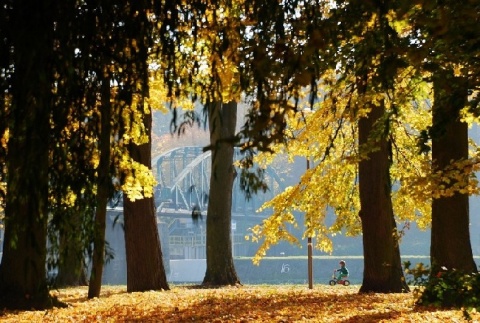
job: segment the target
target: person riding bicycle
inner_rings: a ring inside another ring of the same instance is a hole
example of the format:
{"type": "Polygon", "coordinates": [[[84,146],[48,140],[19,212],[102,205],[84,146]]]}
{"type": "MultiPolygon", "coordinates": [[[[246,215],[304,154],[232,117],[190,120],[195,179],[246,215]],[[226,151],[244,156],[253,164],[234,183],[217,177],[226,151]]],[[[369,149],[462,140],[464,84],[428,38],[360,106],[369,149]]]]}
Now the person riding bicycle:
{"type": "Polygon", "coordinates": [[[344,260],[341,260],[339,263],[341,267],[341,268],[335,270],[335,272],[339,272],[338,277],[337,275],[337,280],[342,280],[344,278],[348,277],[349,273],[348,269],[346,268],[346,264],[344,260]]]}

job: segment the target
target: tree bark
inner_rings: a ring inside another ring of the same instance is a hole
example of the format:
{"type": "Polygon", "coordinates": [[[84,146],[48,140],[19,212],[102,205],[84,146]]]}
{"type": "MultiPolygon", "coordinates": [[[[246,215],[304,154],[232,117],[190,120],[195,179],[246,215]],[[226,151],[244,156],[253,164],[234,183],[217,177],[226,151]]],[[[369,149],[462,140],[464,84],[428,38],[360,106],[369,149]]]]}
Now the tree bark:
{"type": "MultiPolygon", "coordinates": [[[[460,120],[460,111],[467,103],[468,88],[465,79],[454,77],[452,71],[439,71],[434,78],[434,95],[432,137],[432,149],[433,171],[440,171],[449,166],[451,162],[468,158],[468,125],[460,120]]],[[[452,196],[433,199],[432,208],[431,248],[430,252],[432,275],[436,275],[441,268],[461,270],[467,273],[478,272],[473,257],[470,239],[469,224],[469,195],[457,192],[452,196]]]]}
{"type": "Polygon", "coordinates": [[[102,102],[100,115],[101,128],[99,144],[100,154],[100,159],[97,172],[98,176],[96,206],[94,228],[94,234],[92,262],[88,293],[88,298],[100,297],[101,286],[105,257],[105,245],[107,204],[112,190],[112,183],[110,175],[111,147],[111,133],[112,127],[111,123],[112,111],[110,100],[111,95],[110,90],[110,77],[105,77],[102,81],[102,102]]]}
{"type": "Polygon", "coordinates": [[[231,216],[232,194],[235,171],[233,164],[234,150],[234,144],[233,140],[236,126],[237,102],[232,102],[225,104],[218,102],[208,105],[209,117],[210,141],[212,149],[212,162],[210,183],[209,200],[206,219],[206,272],[202,285],[234,285],[240,283],[234,267],[232,251],[231,230],[231,216]]]}
{"type": "MultiPolygon", "coordinates": [[[[396,238],[396,229],[391,198],[391,187],[389,171],[390,165],[389,144],[384,134],[382,136],[374,141],[376,151],[368,153],[368,158],[361,160],[359,167],[359,179],[361,210],[360,215],[362,224],[364,257],[364,275],[360,293],[374,292],[383,293],[405,292],[410,290],[405,281],[401,263],[398,240],[396,238]]],[[[365,145],[373,133],[377,122],[381,119],[385,111],[383,105],[377,106],[372,105],[372,109],[368,116],[359,120],[359,145],[365,145]]]]}
{"type": "Polygon", "coordinates": [[[26,1],[18,1],[13,4],[12,19],[14,26],[11,33],[14,50],[13,56],[15,67],[13,78],[12,97],[9,124],[8,154],[6,163],[8,172],[5,217],[5,231],[2,262],[0,268],[0,307],[14,309],[42,309],[52,307],[54,301],[49,294],[46,276],[46,244],[48,209],[48,184],[50,117],[52,102],[52,85],[51,67],[49,58],[53,48],[53,12],[50,2],[26,1]]]}
{"type": "MultiPolygon", "coordinates": [[[[155,210],[153,197],[134,201],[130,201],[124,193],[124,209],[125,241],[127,264],[127,292],[139,292],[151,290],[168,290],[169,288],[166,277],[165,268],[162,259],[162,253],[155,210]]],[[[145,128],[149,135],[149,142],[141,145],[130,144],[129,149],[130,156],[136,161],[141,163],[151,169],[151,133],[152,115],[149,113],[144,115],[145,128]]]]}

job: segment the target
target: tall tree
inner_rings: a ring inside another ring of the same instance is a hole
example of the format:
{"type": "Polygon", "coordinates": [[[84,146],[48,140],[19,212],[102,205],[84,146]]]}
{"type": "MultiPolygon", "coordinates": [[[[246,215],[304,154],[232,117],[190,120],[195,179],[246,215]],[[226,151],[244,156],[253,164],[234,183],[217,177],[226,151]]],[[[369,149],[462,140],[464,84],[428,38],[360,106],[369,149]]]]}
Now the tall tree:
{"type": "MultiPolygon", "coordinates": [[[[134,252],[141,250],[152,255],[161,254],[154,210],[149,208],[153,190],[153,177],[149,166],[151,162],[151,150],[149,145],[151,126],[150,116],[145,114],[143,103],[148,94],[148,51],[152,43],[152,31],[155,24],[151,15],[153,2],[147,1],[123,1],[119,2],[91,1],[82,13],[91,24],[91,29],[87,29],[97,41],[85,49],[86,53],[95,53],[92,68],[93,78],[98,80],[97,86],[102,87],[100,113],[98,119],[100,123],[99,131],[101,150],[97,174],[97,202],[92,271],[90,279],[89,297],[98,297],[101,285],[103,262],[105,255],[105,211],[106,201],[112,193],[112,178],[117,176],[120,181],[118,188],[122,189],[127,197],[133,201],[145,198],[145,208],[130,208],[127,201],[126,228],[127,250],[134,253],[128,257],[129,278],[133,285],[128,287],[129,291],[152,289],[167,289],[165,273],[163,263],[154,257],[150,258],[134,252]],[[147,222],[150,235],[139,237],[137,233],[148,229],[142,228],[147,222]],[[151,259],[152,263],[134,261],[136,255],[143,256],[143,260],[151,259]],[[137,172],[132,175],[132,170],[138,168],[137,172]],[[106,144],[101,145],[109,141],[109,151],[106,144]],[[109,94],[104,86],[109,86],[109,94]],[[131,159],[130,152],[136,157],[131,159]],[[131,222],[132,218],[140,220],[131,222]]],[[[135,204],[142,205],[143,201],[135,204]]]]}
{"type": "MultiPolygon", "coordinates": [[[[124,193],[124,222],[125,242],[127,262],[127,292],[133,292],[155,290],[168,290],[169,288],[166,278],[165,268],[162,259],[162,253],[158,230],[158,224],[154,204],[153,196],[132,200],[124,193]]],[[[144,112],[143,116],[144,120],[145,130],[149,137],[148,143],[139,144],[129,143],[129,149],[130,155],[134,161],[140,163],[151,170],[151,129],[152,115],[148,112],[144,112]]]]}
{"type": "Polygon", "coordinates": [[[363,281],[359,292],[401,292],[409,290],[403,275],[399,249],[399,242],[396,236],[396,225],[391,198],[391,186],[390,171],[391,158],[390,154],[391,144],[383,133],[379,138],[375,135],[384,120],[385,112],[385,107],[381,104],[377,106],[371,105],[371,111],[364,117],[359,120],[359,141],[360,149],[366,150],[366,156],[360,161],[358,170],[359,182],[359,189],[361,208],[359,214],[362,224],[363,249],[364,253],[364,268],[363,281]]]}
{"type": "Polygon", "coordinates": [[[137,197],[127,190],[124,195],[124,225],[127,266],[127,292],[169,289],[163,260],[153,196],[153,178],[151,165],[152,153],[151,145],[152,117],[151,109],[144,103],[149,94],[149,63],[148,59],[149,51],[153,44],[152,38],[154,26],[149,15],[152,3],[148,1],[135,1],[126,6],[122,13],[126,16],[123,44],[125,48],[130,48],[130,44],[134,44],[124,63],[124,68],[132,72],[123,77],[119,86],[121,93],[125,92],[131,107],[131,112],[124,123],[131,129],[125,129],[125,133],[129,135],[130,140],[124,139],[127,145],[128,154],[131,158],[132,169],[124,170],[123,184],[127,184],[131,178],[139,179],[144,178],[147,180],[138,181],[143,189],[137,197]],[[148,181],[149,177],[152,181],[148,181]]]}
{"type": "MultiPolygon", "coordinates": [[[[392,144],[395,124],[399,123],[399,110],[404,104],[408,91],[396,90],[394,86],[399,86],[399,74],[405,66],[401,58],[402,49],[394,25],[389,22],[388,15],[396,16],[389,2],[368,3],[359,1],[342,2],[331,8],[326,5],[318,16],[313,9],[298,12],[307,16],[307,41],[298,65],[293,72],[298,81],[312,79],[312,98],[322,95],[322,99],[313,107],[321,111],[313,115],[321,121],[311,121],[319,130],[308,131],[312,134],[318,134],[317,143],[307,149],[307,154],[312,154],[316,165],[313,170],[307,172],[298,187],[287,192],[273,204],[277,209],[270,222],[265,221],[265,227],[255,232],[269,234],[263,247],[275,240],[270,237],[275,232],[272,228],[284,227],[274,223],[280,220],[292,222],[291,207],[301,200],[297,195],[302,194],[305,211],[322,209],[314,219],[322,224],[305,222],[310,236],[319,234],[317,246],[330,250],[331,246],[325,236],[325,207],[332,206],[337,214],[337,223],[332,226],[332,232],[338,232],[341,227],[350,227],[349,234],[360,231],[355,227],[355,211],[359,211],[363,233],[365,260],[364,282],[360,292],[399,292],[408,290],[402,272],[392,199],[390,167],[393,163],[392,144]],[[348,160],[358,163],[359,193],[354,185],[356,171],[348,160]],[[358,122],[358,148],[353,147],[357,130],[345,130],[358,122]],[[329,197],[331,190],[340,191],[335,184],[344,189],[334,197],[329,197]],[[311,183],[322,183],[326,186],[316,189],[310,188],[311,183]],[[313,192],[318,194],[317,199],[307,197],[313,192]],[[342,171],[338,171],[338,163],[346,166],[342,171]],[[340,203],[337,199],[346,199],[352,202],[340,203]],[[329,46],[337,48],[334,52],[328,50],[329,46]],[[326,177],[331,180],[323,180],[318,177],[326,177]],[[316,86],[324,86],[317,91],[316,86]],[[360,201],[356,201],[358,193],[360,201]],[[357,202],[361,205],[360,211],[357,202]]],[[[282,239],[292,240],[291,236],[282,229],[282,239]]],[[[298,152],[305,155],[305,150],[301,147],[298,152]]],[[[302,43],[297,40],[290,43],[302,43]]]]}
{"type": "Polygon", "coordinates": [[[210,181],[209,201],[206,220],[207,228],[206,255],[207,267],[202,285],[234,285],[240,282],[234,267],[232,251],[231,228],[231,217],[233,182],[236,175],[233,163],[235,130],[237,117],[237,103],[233,101],[223,105],[221,102],[207,103],[210,134],[210,143],[212,151],[212,163],[210,181]]]}
{"type": "Polygon", "coordinates": [[[353,55],[353,62],[351,66],[357,76],[356,84],[360,103],[356,109],[365,109],[364,116],[360,115],[358,120],[360,158],[358,173],[359,179],[359,191],[361,208],[359,214],[362,224],[364,259],[364,276],[360,292],[381,292],[385,293],[409,291],[402,270],[396,226],[391,197],[392,190],[390,168],[392,161],[392,144],[390,140],[390,119],[397,116],[395,81],[399,71],[404,65],[400,56],[402,52],[401,43],[396,31],[390,23],[388,16],[396,7],[388,1],[366,4],[353,1],[347,5],[346,13],[341,19],[347,29],[344,33],[357,40],[352,47],[346,43],[344,55],[348,56],[353,55]],[[343,20],[353,14],[361,14],[367,23],[350,23],[343,20]],[[390,105],[388,115],[386,109],[386,104],[390,105]],[[348,53],[353,48],[354,53],[348,53]]]}
{"type": "Polygon", "coordinates": [[[210,130],[210,144],[208,148],[212,150],[212,170],[208,208],[206,217],[207,231],[206,251],[207,257],[207,267],[203,285],[233,285],[239,283],[233,261],[231,235],[231,209],[234,174],[233,157],[235,142],[237,103],[240,96],[240,84],[238,72],[240,37],[239,31],[243,28],[239,22],[241,10],[241,3],[234,1],[207,2],[207,4],[190,3],[186,6],[179,1],[171,1],[162,8],[163,12],[159,15],[161,23],[160,35],[161,45],[163,80],[168,87],[170,100],[174,102],[182,97],[197,99],[204,104],[210,130]]]}
{"type": "Polygon", "coordinates": [[[88,298],[100,297],[101,286],[105,257],[105,251],[106,217],[108,200],[111,196],[113,191],[113,185],[110,175],[111,151],[112,109],[110,80],[108,71],[103,71],[104,76],[101,82],[102,89],[101,96],[101,104],[99,116],[101,125],[99,139],[99,152],[100,158],[97,170],[98,173],[95,218],[93,230],[94,230],[92,265],[89,284],[88,294],[88,298]]]}
{"type": "MultiPolygon", "coordinates": [[[[81,218],[82,228],[75,225],[74,217],[68,218],[74,212],[87,213],[96,207],[98,224],[102,228],[106,201],[111,191],[112,180],[121,164],[117,154],[126,154],[126,150],[116,149],[116,164],[110,163],[110,142],[113,137],[116,145],[121,146],[119,127],[124,124],[121,118],[124,107],[133,106],[132,99],[137,91],[138,79],[148,80],[146,73],[142,74],[133,67],[139,57],[131,54],[137,51],[138,42],[130,37],[125,41],[127,22],[143,13],[142,19],[152,12],[153,3],[145,1],[140,9],[129,1],[45,2],[40,4],[27,1],[4,4],[1,8],[1,87],[7,91],[2,92],[1,121],[2,141],[2,161],[6,159],[8,176],[2,171],[2,179],[7,179],[5,248],[0,273],[0,287],[6,306],[14,307],[39,308],[51,306],[46,280],[45,262],[47,218],[50,210],[55,223],[53,227],[61,237],[69,237],[68,231],[75,227],[82,236],[83,248],[91,248],[85,238],[91,224],[90,217],[81,218]],[[127,84],[132,85],[119,91],[112,88],[113,84],[120,86],[127,84]],[[71,207],[60,221],[61,208],[71,207]],[[97,199],[91,198],[96,188],[98,194],[97,199]],[[99,154],[98,138],[103,150],[99,154]],[[61,228],[62,223],[69,223],[61,228]]],[[[104,241],[101,236],[96,239],[96,260],[90,296],[98,295],[102,259],[105,255],[104,241]]],[[[148,43],[152,35],[139,29],[131,32],[148,43]]],[[[70,249],[64,244],[59,250],[70,249]]],[[[148,16],[149,29],[153,23],[148,16]]],[[[66,259],[61,264],[71,263],[66,259]]]]}
{"type": "Polygon", "coordinates": [[[412,18],[414,30],[412,37],[415,41],[411,43],[411,63],[426,72],[426,77],[433,83],[434,99],[432,111],[433,119],[432,126],[426,138],[431,139],[433,184],[432,193],[432,229],[430,254],[432,268],[431,275],[436,275],[442,266],[450,269],[455,268],[469,273],[477,271],[471,248],[469,228],[469,207],[468,194],[476,189],[471,188],[472,163],[468,161],[468,124],[461,118],[466,115],[460,111],[470,105],[469,112],[478,115],[478,94],[471,95],[472,101],[468,101],[469,92],[476,93],[480,86],[478,58],[478,48],[480,33],[478,27],[479,6],[474,2],[461,3],[457,1],[445,1],[439,6],[437,1],[426,1],[419,7],[414,7],[412,18]]]}
{"type": "Polygon", "coordinates": [[[26,0],[4,5],[2,11],[9,23],[13,57],[12,62],[15,67],[11,94],[12,100],[9,113],[8,124],[10,131],[8,143],[7,172],[7,189],[5,216],[5,235],[2,262],[0,266],[0,302],[2,307],[30,309],[51,307],[53,303],[48,291],[46,277],[46,240],[48,212],[48,161],[50,125],[50,116],[53,100],[52,85],[53,81],[52,68],[53,35],[54,23],[58,10],[53,1],[36,2],[26,0]]]}
{"type": "MultiPolygon", "coordinates": [[[[11,62],[12,62],[10,53],[11,47],[10,28],[7,27],[10,20],[11,7],[7,6],[3,6],[0,10],[0,39],[2,39],[0,47],[0,69],[1,73],[0,80],[0,87],[2,95],[0,95],[0,120],[4,121],[0,123],[0,136],[2,143],[0,146],[0,182],[5,184],[6,178],[6,164],[5,157],[6,159],[7,133],[8,123],[6,122],[8,114],[9,98],[8,92],[9,86],[8,80],[13,72],[11,62]]],[[[5,187],[3,184],[0,188],[0,209],[2,213],[5,206],[5,198],[6,192],[5,187]]]]}
{"type": "MultiPolygon", "coordinates": [[[[451,172],[460,174],[464,171],[454,167],[453,163],[468,160],[468,124],[461,120],[461,111],[467,104],[468,89],[465,77],[455,77],[452,71],[444,71],[440,70],[435,73],[433,81],[434,85],[433,124],[431,129],[432,143],[432,167],[434,173],[451,172]]],[[[470,239],[469,218],[469,194],[455,190],[451,195],[434,198],[432,204],[432,216],[431,247],[430,254],[432,275],[436,275],[443,268],[460,270],[467,273],[477,272],[473,256],[470,239]]],[[[448,181],[438,184],[447,189],[460,181],[465,185],[468,181],[469,173],[464,173],[459,180],[451,179],[459,176],[454,174],[447,175],[448,181]]]]}

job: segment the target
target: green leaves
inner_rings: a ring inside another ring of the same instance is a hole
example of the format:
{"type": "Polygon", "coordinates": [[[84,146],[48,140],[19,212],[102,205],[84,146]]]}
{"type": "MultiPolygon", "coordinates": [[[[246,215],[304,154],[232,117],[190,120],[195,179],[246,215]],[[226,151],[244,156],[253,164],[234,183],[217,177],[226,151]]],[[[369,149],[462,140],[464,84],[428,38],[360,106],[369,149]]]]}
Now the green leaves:
{"type": "Polygon", "coordinates": [[[424,278],[429,274],[429,268],[419,264],[414,270],[409,270],[409,264],[406,265],[408,273],[412,274],[418,286],[415,291],[417,305],[426,306],[432,305],[436,307],[447,308],[461,308],[465,309],[464,315],[468,318],[470,314],[467,311],[480,310],[480,275],[477,273],[465,273],[454,269],[444,268],[438,273],[432,273],[428,279],[424,278]]]}

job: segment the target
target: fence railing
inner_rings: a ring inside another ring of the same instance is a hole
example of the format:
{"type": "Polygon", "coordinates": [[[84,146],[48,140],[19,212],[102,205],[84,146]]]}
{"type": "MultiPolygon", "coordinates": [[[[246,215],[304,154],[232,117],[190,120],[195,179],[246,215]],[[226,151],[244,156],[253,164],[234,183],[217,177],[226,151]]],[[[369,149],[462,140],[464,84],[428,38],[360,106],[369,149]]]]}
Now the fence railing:
{"type": "MultiPolygon", "coordinates": [[[[170,246],[188,246],[197,247],[206,246],[206,234],[200,235],[169,235],[169,242],[170,246]]],[[[239,234],[235,234],[233,237],[233,243],[236,244],[245,243],[245,239],[243,235],[239,234]]]]}

